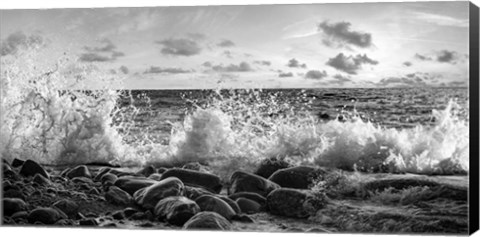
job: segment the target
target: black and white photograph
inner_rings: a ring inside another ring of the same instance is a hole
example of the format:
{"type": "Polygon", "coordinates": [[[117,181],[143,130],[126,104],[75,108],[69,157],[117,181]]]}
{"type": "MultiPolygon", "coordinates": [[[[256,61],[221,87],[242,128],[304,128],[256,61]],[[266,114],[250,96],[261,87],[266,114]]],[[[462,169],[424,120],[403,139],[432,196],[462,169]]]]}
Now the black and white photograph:
{"type": "Polygon", "coordinates": [[[280,232],[317,233],[466,235],[471,233],[470,218],[479,213],[470,213],[470,201],[479,202],[469,198],[471,174],[479,168],[470,164],[471,154],[478,154],[478,100],[471,118],[471,81],[478,87],[478,52],[474,66],[471,62],[471,32],[478,32],[478,22],[472,25],[472,11],[478,13],[478,7],[467,1],[382,2],[221,5],[176,5],[173,0],[169,5],[156,6],[29,9],[0,9],[0,155],[2,166],[1,225],[16,228],[68,228],[173,230],[177,231],[198,230],[237,232],[280,232]],[[476,127],[476,141],[471,140],[470,119],[476,127]],[[477,68],[477,78],[471,78],[471,68],[477,68]]]}

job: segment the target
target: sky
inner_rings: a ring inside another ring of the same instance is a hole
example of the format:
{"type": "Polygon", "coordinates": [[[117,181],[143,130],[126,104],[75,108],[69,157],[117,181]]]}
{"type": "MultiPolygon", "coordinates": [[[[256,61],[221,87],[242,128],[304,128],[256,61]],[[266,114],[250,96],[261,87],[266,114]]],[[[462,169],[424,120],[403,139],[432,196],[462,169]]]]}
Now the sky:
{"type": "Polygon", "coordinates": [[[199,89],[221,87],[305,88],[354,87],[423,87],[468,86],[468,48],[469,39],[468,2],[425,2],[271,5],[152,7],[28,10],[0,10],[0,57],[15,57],[22,50],[34,47],[48,52],[46,60],[54,60],[66,54],[80,64],[91,65],[123,80],[123,86],[130,89],[199,89]]]}

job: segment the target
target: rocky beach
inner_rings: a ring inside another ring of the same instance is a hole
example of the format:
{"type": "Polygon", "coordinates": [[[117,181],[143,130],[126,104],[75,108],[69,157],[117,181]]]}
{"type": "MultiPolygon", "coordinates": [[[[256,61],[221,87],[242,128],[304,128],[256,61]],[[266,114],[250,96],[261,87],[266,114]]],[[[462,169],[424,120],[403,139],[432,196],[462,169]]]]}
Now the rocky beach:
{"type": "Polygon", "coordinates": [[[92,164],[67,167],[42,166],[31,160],[24,161],[16,159],[11,162],[3,161],[2,201],[3,211],[2,225],[11,226],[47,226],[66,227],[133,228],[174,229],[182,230],[199,229],[236,231],[276,232],[283,231],[299,232],[354,233],[411,233],[466,234],[468,226],[468,176],[432,176],[404,174],[346,172],[337,169],[309,166],[293,166],[284,160],[264,159],[253,173],[238,170],[231,174],[228,180],[221,179],[209,166],[196,163],[188,163],[180,167],[162,167],[146,166],[142,168],[125,168],[99,164],[92,164]]]}

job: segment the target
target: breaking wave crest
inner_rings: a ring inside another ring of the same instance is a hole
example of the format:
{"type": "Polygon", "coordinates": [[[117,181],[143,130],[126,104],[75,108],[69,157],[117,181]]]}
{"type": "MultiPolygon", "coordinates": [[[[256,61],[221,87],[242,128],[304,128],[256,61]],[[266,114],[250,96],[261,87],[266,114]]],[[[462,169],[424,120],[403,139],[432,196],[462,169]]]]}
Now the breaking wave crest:
{"type": "Polygon", "coordinates": [[[459,105],[452,99],[444,110],[431,111],[436,123],[432,126],[418,125],[413,128],[396,129],[383,127],[361,118],[355,113],[346,113],[343,118],[323,122],[309,112],[310,103],[305,95],[285,103],[280,94],[266,95],[260,90],[217,90],[206,104],[198,105],[180,122],[173,123],[169,143],[165,145],[150,139],[147,134],[137,134],[133,141],[126,139],[132,135],[129,129],[135,126],[134,117],[143,109],[132,106],[122,106],[118,99],[126,97],[135,100],[128,91],[117,90],[122,79],[101,71],[93,65],[61,59],[53,66],[38,67],[35,56],[24,54],[13,57],[1,57],[0,156],[8,161],[14,158],[33,159],[45,164],[61,165],[94,162],[109,162],[127,166],[150,164],[165,165],[178,165],[194,161],[207,163],[220,173],[227,173],[237,169],[251,169],[263,158],[275,157],[297,163],[376,172],[381,171],[400,171],[430,174],[445,174],[464,173],[469,171],[469,122],[458,115],[459,105]],[[92,85],[96,85],[95,90],[81,90],[87,86],[91,89],[92,85]]]}

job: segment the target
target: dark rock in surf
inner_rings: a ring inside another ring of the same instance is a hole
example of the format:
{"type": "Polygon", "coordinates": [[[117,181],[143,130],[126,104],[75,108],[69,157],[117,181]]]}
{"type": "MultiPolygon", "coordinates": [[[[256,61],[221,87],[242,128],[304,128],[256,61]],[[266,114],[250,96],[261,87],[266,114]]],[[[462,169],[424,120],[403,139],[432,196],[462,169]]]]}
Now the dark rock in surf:
{"type": "Polygon", "coordinates": [[[3,216],[10,216],[15,213],[20,211],[24,211],[27,209],[27,205],[23,200],[16,198],[3,198],[3,204],[2,202],[3,212],[3,216]]]}
{"type": "Polygon", "coordinates": [[[192,200],[194,200],[203,195],[213,195],[213,193],[206,190],[200,187],[197,187],[185,186],[185,190],[184,195],[188,198],[192,200]]]}
{"type": "Polygon", "coordinates": [[[162,174],[168,170],[167,168],[161,167],[157,169],[157,173],[160,174],[162,174]]]}
{"type": "Polygon", "coordinates": [[[102,184],[102,185],[106,183],[107,182],[111,182],[109,183],[113,184],[117,181],[118,177],[116,175],[109,173],[105,173],[107,174],[103,174],[99,179],[99,180],[102,184]]]}
{"type": "Polygon", "coordinates": [[[219,193],[222,188],[221,181],[219,177],[215,175],[192,170],[174,168],[170,169],[162,174],[162,180],[171,177],[176,177],[182,181],[185,185],[190,186],[201,187],[215,193],[219,193]]]}
{"type": "Polygon", "coordinates": [[[36,162],[32,160],[26,160],[22,166],[22,167],[19,173],[24,176],[26,177],[33,176],[36,174],[39,174],[45,177],[45,178],[49,178],[49,174],[45,171],[45,169],[36,162]]]}
{"type": "Polygon", "coordinates": [[[88,219],[83,219],[79,221],[79,225],[82,226],[98,226],[98,222],[93,218],[86,218],[88,219]]]}
{"type": "Polygon", "coordinates": [[[200,229],[221,230],[231,230],[232,226],[230,222],[222,216],[214,212],[201,212],[193,216],[189,221],[184,224],[183,229],[200,229]]]}
{"type": "Polygon", "coordinates": [[[79,206],[74,202],[70,200],[66,199],[62,199],[52,204],[52,208],[53,207],[60,210],[66,214],[70,219],[74,219],[77,217],[79,209],[79,206]]]}
{"type": "Polygon", "coordinates": [[[84,184],[93,185],[94,183],[90,178],[84,177],[76,177],[70,180],[73,181],[71,182],[78,184],[84,184]]]}
{"type": "Polygon", "coordinates": [[[307,189],[314,185],[316,181],[320,181],[326,173],[323,169],[307,166],[299,166],[295,167],[287,168],[278,170],[272,174],[268,179],[278,184],[282,187],[287,188],[303,189],[307,189]]]}
{"type": "Polygon", "coordinates": [[[236,202],[240,208],[242,213],[251,214],[257,213],[261,211],[262,207],[260,204],[252,200],[245,198],[241,197],[237,199],[236,202]]]}
{"type": "Polygon", "coordinates": [[[229,220],[234,216],[236,215],[236,212],[232,209],[228,203],[217,197],[210,195],[203,195],[198,198],[195,201],[198,205],[202,211],[208,211],[215,212],[223,216],[224,217],[229,220]]]}
{"type": "Polygon", "coordinates": [[[14,158],[11,164],[12,167],[15,168],[19,167],[23,165],[25,161],[15,158],[15,160],[14,158]]]}
{"type": "Polygon", "coordinates": [[[113,204],[122,205],[128,205],[131,203],[132,199],[131,195],[125,191],[115,186],[111,186],[105,194],[105,199],[109,202],[113,204]]]}
{"type": "Polygon", "coordinates": [[[66,177],[67,177],[70,179],[72,179],[76,177],[82,177],[91,178],[91,174],[87,166],[84,165],[80,165],[72,169],[66,173],[66,177]]]}
{"type": "Polygon", "coordinates": [[[262,160],[259,166],[255,172],[253,173],[255,174],[268,179],[275,171],[286,168],[291,167],[291,164],[286,161],[282,159],[272,158],[269,158],[262,160]]]}
{"type": "Polygon", "coordinates": [[[267,197],[267,205],[270,213],[277,215],[289,217],[302,218],[306,218],[315,214],[319,209],[323,208],[326,204],[326,198],[323,193],[313,192],[309,190],[303,190],[287,188],[282,188],[272,191],[267,197]]]}
{"type": "Polygon", "coordinates": [[[152,185],[158,183],[158,181],[148,179],[143,177],[128,176],[124,176],[119,178],[115,181],[114,185],[120,188],[125,191],[131,195],[132,195],[138,190],[152,185]]]}
{"type": "Polygon", "coordinates": [[[40,222],[47,225],[51,225],[55,224],[58,220],[67,218],[66,215],[62,212],[53,208],[37,207],[39,208],[37,208],[30,212],[27,218],[28,222],[32,224],[38,222],[40,222]]]}
{"type": "Polygon", "coordinates": [[[266,198],[256,193],[246,192],[238,192],[240,193],[235,193],[230,195],[229,198],[233,200],[236,200],[240,198],[244,198],[252,200],[258,203],[263,207],[267,206],[266,205],[266,198]]]}
{"type": "Polygon", "coordinates": [[[100,181],[102,176],[108,173],[110,173],[108,172],[112,169],[107,167],[103,167],[99,169],[93,180],[96,181],[100,181]]]}
{"type": "Polygon", "coordinates": [[[153,180],[160,181],[162,179],[162,175],[157,173],[153,173],[155,174],[150,174],[152,175],[148,176],[148,178],[153,180]]]}
{"type": "Polygon", "coordinates": [[[136,209],[129,207],[122,210],[122,211],[127,218],[133,215],[133,214],[139,212],[136,209]]]}
{"type": "Polygon", "coordinates": [[[164,198],[171,196],[182,196],[184,192],[184,185],[181,180],[175,177],[170,177],[164,180],[155,183],[155,184],[145,188],[140,189],[134,193],[133,197],[136,203],[145,209],[150,210],[154,208],[158,202],[164,198]]]}
{"type": "Polygon", "coordinates": [[[251,192],[256,193],[265,197],[272,191],[281,187],[275,183],[260,176],[248,173],[241,171],[237,171],[232,174],[230,181],[231,185],[229,191],[230,194],[241,192],[251,192]]]}
{"type": "Polygon", "coordinates": [[[37,184],[42,186],[46,186],[51,185],[51,184],[50,180],[41,175],[37,173],[37,175],[36,173],[33,179],[33,182],[37,184]]]}
{"type": "Polygon", "coordinates": [[[145,177],[151,176],[149,175],[156,173],[156,169],[152,166],[150,165],[145,167],[136,173],[145,177]]]}
{"type": "Polygon", "coordinates": [[[159,201],[155,207],[154,213],[156,218],[160,220],[165,220],[169,223],[174,225],[181,226],[186,222],[193,216],[199,212],[200,212],[200,207],[193,201],[185,197],[181,196],[172,196],[163,199],[159,201]]]}

